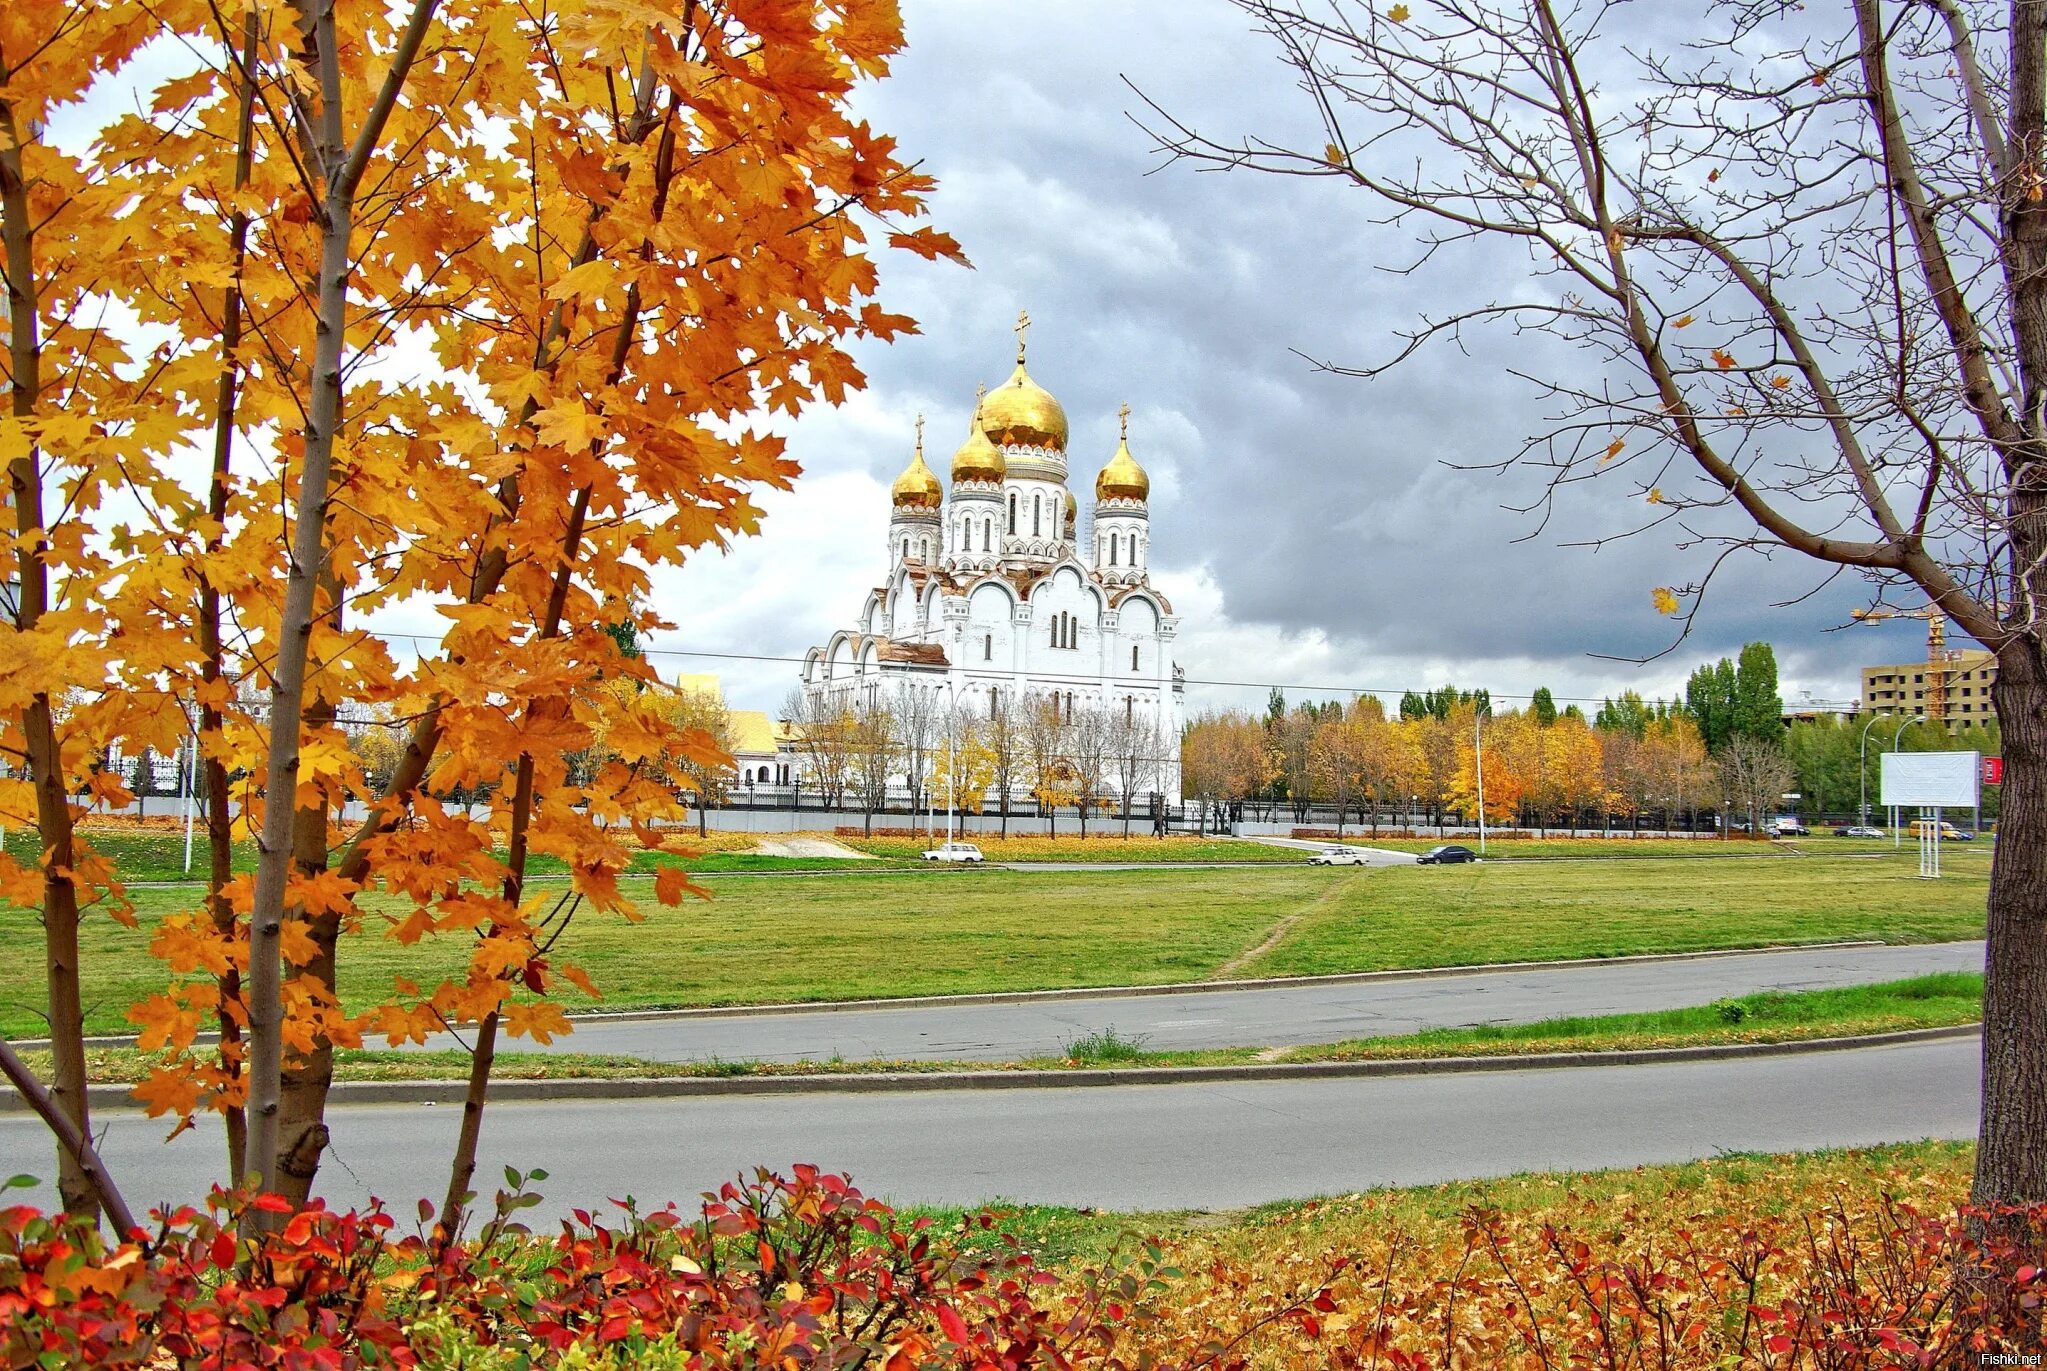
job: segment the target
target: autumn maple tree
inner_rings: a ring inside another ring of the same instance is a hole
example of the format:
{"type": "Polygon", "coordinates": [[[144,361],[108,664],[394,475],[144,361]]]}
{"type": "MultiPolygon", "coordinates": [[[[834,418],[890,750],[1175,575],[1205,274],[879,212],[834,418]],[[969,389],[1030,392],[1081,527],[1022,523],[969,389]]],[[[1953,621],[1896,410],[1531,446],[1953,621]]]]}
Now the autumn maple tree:
{"type": "MultiPolygon", "coordinates": [[[[481,0],[308,4],[129,6],[7,13],[0,58],[32,52],[32,72],[6,86],[23,125],[83,99],[89,78],[151,38],[170,37],[194,60],[92,146],[17,175],[71,216],[43,274],[77,280],[9,309],[64,348],[47,380],[16,363],[10,452],[23,531],[44,527],[21,442],[60,439],[66,462],[101,434],[143,512],[87,519],[104,473],[65,478],[76,529],[58,549],[17,543],[24,588],[78,566],[62,616],[26,595],[18,633],[40,646],[4,676],[5,743],[22,755],[46,845],[66,834],[88,747],[39,754],[37,700],[83,682],[78,736],[175,746],[191,703],[207,770],[213,874],[207,909],[169,916],[152,934],[167,986],[134,1009],[144,1045],[169,1054],[138,1093],[172,1119],[247,1108],[247,1147],[230,1127],[232,1168],[298,1203],[318,1172],[333,1047],[463,1031],[475,1066],[441,1222],[459,1231],[496,1037],[566,1031],[546,993],[564,980],[597,990],[559,944],[576,917],[637,915],[620,875],[632,852],[686,812],[677,780],[726,763],[716,732],[680,715],[621,631],[662,625],[647,599],[650,572],[757,526],[751,492],[797,475],[760,416],[838,400],[863,382],[844,345],[914,328],[877,305],[870,233],[924,255],[958,254],[944,234],[909,227],[931,185],[845,107],[854,82],[883,75],[903,36],[887,2],[512,6],[481,0]],[[447,979],[399,978],[378,1004],[342,1005],[336,972],[354,938],[462,939],[467,969],[447,979]],[[159,370],[139,377],[106,339],[49,327],[90,290],[160,326],[159,370]],[[447,631],[404,661],[356,624],[404,600],[439,605],[447,631]],[[398,745],[372,785],[349,730],[386,730],[398,745]],[[529,890],[530,858],[545,853],[571,872],[565,889],[529,890]],[[226,855],[238,833],[257,837],[254,879],[230,877],[226,855]],[[602,761],[570,773],[601,734],[602,761]]],[[[108,876],[55,846],[33,870],[7,868],[9,897],[64,914],[69,882],[108,876]]],[[[50,229],[8,198],[7,242],[50,229]]],[[[654,894],[678,903],[691,887],[670,870],[654,894]]]]}

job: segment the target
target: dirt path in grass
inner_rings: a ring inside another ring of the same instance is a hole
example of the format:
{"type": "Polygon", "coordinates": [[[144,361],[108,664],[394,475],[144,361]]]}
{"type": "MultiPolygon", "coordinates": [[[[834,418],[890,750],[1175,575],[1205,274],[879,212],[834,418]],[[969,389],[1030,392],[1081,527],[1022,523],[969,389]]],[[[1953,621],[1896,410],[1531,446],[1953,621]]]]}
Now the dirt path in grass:
{"type": "Polygon", "coordinates": [[[1345,878],[1332,884],[1301,908],[1280,918],[1259,943],[1237,955],[1209,974],[1208,980],[1224,980],[1236,976],[1251,964],[1277,947],[1302,919],[1334,903],[1363,875],[1363,871],[1354,871],[1345,878]]]}

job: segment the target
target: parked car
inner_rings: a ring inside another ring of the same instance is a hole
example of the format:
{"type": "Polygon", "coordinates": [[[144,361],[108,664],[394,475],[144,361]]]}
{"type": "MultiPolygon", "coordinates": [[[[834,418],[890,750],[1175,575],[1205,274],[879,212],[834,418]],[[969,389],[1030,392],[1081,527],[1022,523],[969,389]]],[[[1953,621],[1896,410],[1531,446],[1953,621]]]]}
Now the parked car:
{"type": "Polygon", "coordinates": [[[1958,829],[1948,822],[1921,819],[1911,821],[1906,835],[1915,838],[1923,836],[1938,822],[1940,839],[1944,841],[1972,841],[1975,835],[1971,832],[1958,829]]]}
{"type": "Polygon", "coordinates": [[[1333,845],[1324,848],[1309,859],[1310,864],[1333,865],[1367,865],[1366,854],[1358,848],[1340,845],[1333,845]]]}
{"type": "Polygon", "coordinates": [[[977,845],[964,842],[950,842],[922,852],[923,860],[974,863],[982,863],[985,859],[977,845]]]}
{"type": "Polygon", "coordinates": [[[1771,830],[1774,836],[1783,837],[1801,837],[1810,835],[1810,828],[1794,816],[1780,816],[1775,819],[1771,830]]]}
{"type": "Polygon", "coordinates": [[[1454,864],[1476,862],[1480,860],[1477,854],[1469,847],[1454,844],[1436,846],[1421,854],[1416,860],[1421,864],[1454,864]]]}
{"type": "Polygon", "coordinates": [[[1837,830],[1837,836],[1848,838],[1882,838],[1887,836],[1886,831],[1879,827],[1864,825],[1852,825],[1837,830]]]}

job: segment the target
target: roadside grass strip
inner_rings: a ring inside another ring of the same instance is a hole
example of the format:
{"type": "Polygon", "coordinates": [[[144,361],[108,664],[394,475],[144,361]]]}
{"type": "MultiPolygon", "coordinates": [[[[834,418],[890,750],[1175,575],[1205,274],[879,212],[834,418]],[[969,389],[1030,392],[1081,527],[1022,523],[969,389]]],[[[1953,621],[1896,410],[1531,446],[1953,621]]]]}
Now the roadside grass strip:
{"type": "MultiPolygon", "coordinates": [[[[599,1054],[502,1052],[494,1061],[494,1080],[622,1080],[877,1074],[934,1074],[976,1071],[1071,1071],[1118,1067],[1227,1066],[1272,1062],[1290,1063],[1419,1060],[1792,1042],[1971,1024],[1981,1017],[1982,976],[1974,973],[1943,973],[1872,985],[1800,992],[1763,992],[1686,1008],[1623,1015],[1561,1018],[1522,1024],[1429,1030],[1413,1034],[1275,1049],[1252,1046],[1161,1052],[1148,1050],[1142,1034],[1123,1034],[1112,1026],[1066,1042],[1061,1056],[983,1062],[887,1059],[762,1062],[719,1060],[672,1062],[599,1054]]],[[[336,1081],[445,1081],[465,1078],[470,1058],[460,1050],[403,1051],[342,1049],[335,1052],[336,1081]]],[[[133,1084],[144,1078],[158,1055],[131,1048],[88,1048],[88,1073],[95,1084],[133,1084]]],[[[49,1071],[48,1051],[28,1050],[22,1055],[39,1073],[49,1071]]]]}
{"type": "MultiPolygon", "coordinates": [[[[1775,1218],[1802,1213],[1816,1197],[1846,1196],[1864,1202],[1887,1190],[1929,1207],[1962,1202],[1968,1193],[1975,1149],[1970,1142],[1931,1141],[1789,1154],[1730,1152],[1707,1160],[1589,1172],[1542,1172],[1408,1188],[1376,1188],[1345,1195],[1298,1199],[1237,1210],[1119,1211],[996,1200],[969,1208],[904,1206],[905,1217],[929,1217],[941,1229],[954,1229],[965,1216],[989,1210],[998,1222],[975,1241],[994,1251],[1009,1233],[1050,1268],[1096,1262],[1149,1239],[1184,1242],[1187,1247],[1252,1263],[1282,1251],[1358,1248],[1384,1243],[1389,1232],[1403,1234],[1422,1251],[1463,1251],[1465,1218],[1474,1205],[1539,1224],[1561,1218],[1564,1212],[1609,1216],[1631,1211],[1674,1216],[1775,1218]]],[[[1184,1269],[1201,1270],[1199,1261],[1182,1261],[1184,1269]]]]}

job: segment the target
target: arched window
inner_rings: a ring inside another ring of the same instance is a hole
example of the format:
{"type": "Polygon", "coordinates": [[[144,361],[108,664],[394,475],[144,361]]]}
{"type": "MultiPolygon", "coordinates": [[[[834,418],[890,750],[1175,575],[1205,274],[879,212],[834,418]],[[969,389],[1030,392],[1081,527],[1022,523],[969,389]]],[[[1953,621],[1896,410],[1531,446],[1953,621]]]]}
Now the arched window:
{"type": "Polygon", "coordinates": [[[1138,535],[1134,532],[1129,535],[1129,565],[1137,566],[1139,560],[1138,551],[1138,535]]]}
{"type": "Polygon", "coordinates": [[[1139,649],[1138,645],[1133,644],[1131,651],[1131,670],[1135,671],[1139,669],[1139,649]]]}
{"type": "Polygon", "coordinates": [[[1017,506],[1018,498],[1015,492],[1010,492],[1008,499],[1008,520],[1007,531],[1009,535],[1014,536],[1017,531],[1017,506]]]}
{"type": "Polygon", "coordinates": [[[1039,495],[1034,494],[1032,504],[1032,525],[1034,537],[1041,536],[1041,501],[1039,495]]]}
{"type": "Polygon", "coordinates": [[[992,633],[984,634],[984,661],[988,660],[992,660],[992,633]]]}
{"type": "Polygon", "coordinates": [[[999,691],[997,687],[990,686],[989,691],[989,715],[991,719],[995,718],[999,710],[999,691]]]}
{"type": "Polygon", "coordinates": [[[1120,539],[1115,535],[1111,533],[1109,543],[1109,564],[1112,568],[1118,564],[1118,546],[1120,539]]]}
{"type": "Polygon", "coordinates": [[[992,538],[992,520],[983,520],[983,533],[982,548],[984,552],[992,550],[991,542],[992,538]]]}
{"type": "Polygon", "coordinates": [[[909,560],[910,554],[910,544],[907,538],[903,542],[903,547],[902,556],[905,561],[909,560]]]}

